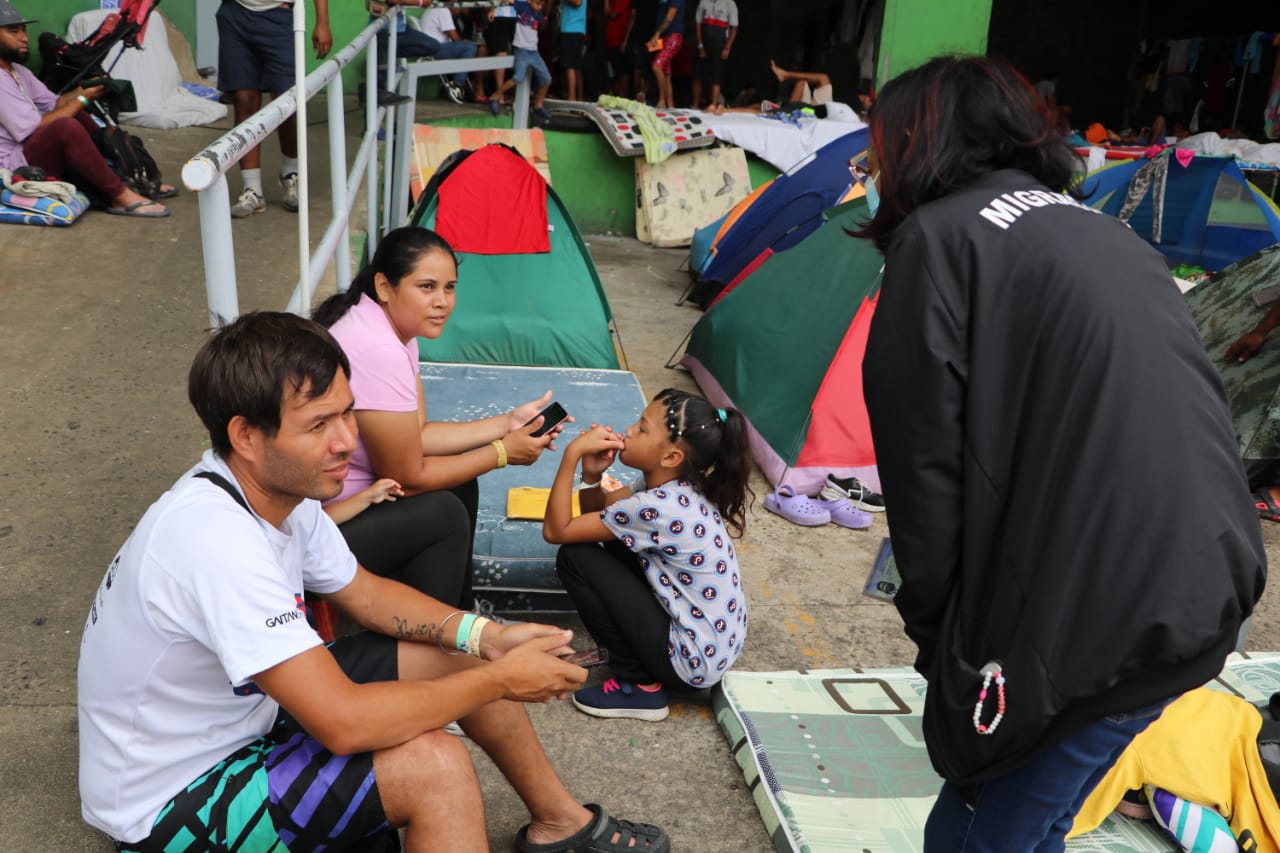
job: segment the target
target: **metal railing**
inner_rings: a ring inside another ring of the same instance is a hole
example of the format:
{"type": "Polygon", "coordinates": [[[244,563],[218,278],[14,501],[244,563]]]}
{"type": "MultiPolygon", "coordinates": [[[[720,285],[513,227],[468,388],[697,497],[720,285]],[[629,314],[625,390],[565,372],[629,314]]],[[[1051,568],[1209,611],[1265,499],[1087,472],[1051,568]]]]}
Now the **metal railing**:
{"type": "MultiPolygon", "coordinates": [[[[373,81],[377,80],[377,32],[389,26],[387,55],[395,56],[396,32],[393,23],[398,7],[372,21],[353,41],[334,54],[303,80],[303,103],[298,102],[296,84],[189,160],[182,169],[183,183],[198,196],[207,298],[211,326],[216,327],[235,319],[239,313],[227,172],[303,106],[323,88],[327,90],[330,180],[334,214],[314,253],[309,251],[308,178],[304,168],[299,172],[299,222],[300,274],[286,310],[302,314],[309,313],[311,298],[331,259],[336,259],[335,276],[340,291],[351,283],[350,216],[362,181],[366,186],[368,238],[371,252],[378,239],[378,159],[376,155],[380,117],[387,151],[394,151],[395,131],[391,110],[377,106],[373,81]],[[348,171],[346,150],[342,72],[363,50],[365,54],[365,73],[369,94],[365,108],[365,128],[362,143],[348,171]]],[[[298,122],[299,155],[306,150],[307,127],[298,122]]],[[[387,188],[392,187],[390,169],[394,159],[389,153],[383,160],[387,188]]],[[[413,103],[398,108],[406,114],[411,134],[413,103]]],[[[394,63],[388,62],[389,81],[395,79],[394,63]]]]}
{"type": "MultiPolygon", "coordinates": [[[[226,173],[292,115],[305,116],[306,102],[324,88],[328,98],[328,132],[331,194],[334,213],[314,252],[310,252],[309,193],[305,156],[307,127],[299,120],[299,277],[285,310],[308,315],[317,286],[333,259],[337,290],[347,290],[352,280],[349,221],[362,181],[365,185],[368,251],[371,256],[381,236],[404,222],[409,211],[409,180],[418,84],[423,77],[514,67],[513,56],[386,63],[387,88],[409,96],[409,101],[390,109],[375,105],[378,54],[377,33],[388,27],[387,57],[396,55],[397,32],[394,22],[401,9],[393,6],[303,80],[304,99],[298,101],[296,85],[218,139],[186,163],[181,174],[186,187],[198,195],[208,308],[212,328],[237,318],[239,311],[229,194],[226,173]],[[364,137],[348,172],[341,71],[363,51],[365,55],[366,104],[364,137]],[[376,156],[380,120],[385,146],[381,164],[376,156]],[[382,188],[382,224],[378,223],[378,189],[382,188]]],[[[513,128],[526,129],[531,74],[517,83],[513,128]]]]}

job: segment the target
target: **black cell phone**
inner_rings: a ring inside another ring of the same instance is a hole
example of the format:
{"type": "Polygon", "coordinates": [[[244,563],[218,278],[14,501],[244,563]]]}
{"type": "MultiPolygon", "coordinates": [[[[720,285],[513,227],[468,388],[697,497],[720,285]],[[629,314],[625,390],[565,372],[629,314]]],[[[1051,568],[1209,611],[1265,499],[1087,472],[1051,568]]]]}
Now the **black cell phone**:
{"type": "Polygon", "coordinates": [[[542,425],[530,435],[534,437],[540,437],[553,429],[568,417],[567,411],[557,402],[553,402],[524,425],[527,426],[540,416],[544,418],[542,425]]]}
{"type": "Polygon", "coordinates": [[[608,649],[600,648],[588,650],[573,653],[560,658],[564,661],[579,666],[588,668],[605,663],[608,659],[608,649]]]}
{"type": "Polygon", "coordinates": [[[80,84],[81,88],[88,89],[104,85],[111,81],[112,78],[108,76],[102,76],[83,80],[80,84]]]}

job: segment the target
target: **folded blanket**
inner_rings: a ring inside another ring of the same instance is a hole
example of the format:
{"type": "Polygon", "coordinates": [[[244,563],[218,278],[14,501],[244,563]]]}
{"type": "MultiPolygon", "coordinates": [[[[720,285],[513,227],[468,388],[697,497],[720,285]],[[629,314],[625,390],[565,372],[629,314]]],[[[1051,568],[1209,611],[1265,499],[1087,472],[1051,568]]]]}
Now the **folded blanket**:
{"type": "Polygon", "coordinates": [[[54,198],[66,204],[72,204],[76,194],[76,187],[71,183],[60,181],[32,181],[15,178],[9,170],[0,169],[0,181],[4,188],[18,195],[35,198],[44,197],[54,198]]]}
{"type": "Polygon", "coordinates": [[[653,109],[636,101],[602,94],[597,101],[602,107],[626,110],[633,118],[644,143],[646,161],[651,164],[662,162],[676,152],[677,148],[674,131],[668,123],[658,118],[653,109]]]}

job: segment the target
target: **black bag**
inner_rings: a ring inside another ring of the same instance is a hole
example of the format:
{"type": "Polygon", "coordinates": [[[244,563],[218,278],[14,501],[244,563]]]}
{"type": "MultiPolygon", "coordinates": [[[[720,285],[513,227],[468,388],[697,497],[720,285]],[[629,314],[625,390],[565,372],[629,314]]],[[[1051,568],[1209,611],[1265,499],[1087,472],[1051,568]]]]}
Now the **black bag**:
{"type": "Polygon", "coordinates": [[[113,171],[120,177],[131,190],[147,198],[155,198],[160,189],[161,181],[160,169],[139,138],[115,126],[100,127],[92,133],[93,140],[113,171]]]}

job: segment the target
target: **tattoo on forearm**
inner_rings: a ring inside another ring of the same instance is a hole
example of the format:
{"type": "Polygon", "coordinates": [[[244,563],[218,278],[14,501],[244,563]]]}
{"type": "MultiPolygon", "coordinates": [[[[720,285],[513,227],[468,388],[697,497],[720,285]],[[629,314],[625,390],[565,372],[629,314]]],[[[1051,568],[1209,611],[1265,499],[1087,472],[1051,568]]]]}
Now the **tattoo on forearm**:
{"type": "Polygon", "coordinates": [[[435,623],[420,623],[412,626],[407,620],[397,616],[392,616],[395,626],[395,635],[398,639],[426,642],[439,642],[443,634],[435,623]]]}

